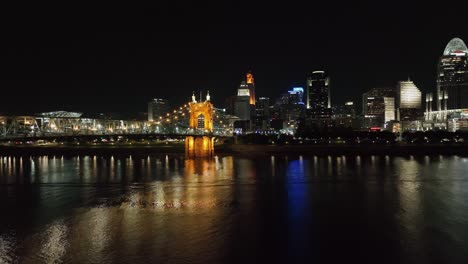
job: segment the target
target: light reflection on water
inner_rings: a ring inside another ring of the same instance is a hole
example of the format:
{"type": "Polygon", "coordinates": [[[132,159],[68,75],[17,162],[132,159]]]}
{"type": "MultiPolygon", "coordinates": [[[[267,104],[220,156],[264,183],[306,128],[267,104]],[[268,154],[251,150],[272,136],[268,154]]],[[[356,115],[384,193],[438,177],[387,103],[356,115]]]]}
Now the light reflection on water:
{"type": "Polygon", "coordinates": [[[454,263],[467,261],[466,249],[468,243],[468,158],[455,156],[269,156],[250,159],[228,156],[217,156],[212,159],[187,159],[182,156],[102,157],[98,156],[65,157],[61,156],[19,157],[0,157],[0,211],[5,212],[0,219],[0,263],[140,263],[157,262],[222,263],[257,262],[261,259],[268,259],[304,262],[329,260],[334,261],[345,255],[349,257],[380,256],[379,262],[425,262],[438,261],[454,263]]]}

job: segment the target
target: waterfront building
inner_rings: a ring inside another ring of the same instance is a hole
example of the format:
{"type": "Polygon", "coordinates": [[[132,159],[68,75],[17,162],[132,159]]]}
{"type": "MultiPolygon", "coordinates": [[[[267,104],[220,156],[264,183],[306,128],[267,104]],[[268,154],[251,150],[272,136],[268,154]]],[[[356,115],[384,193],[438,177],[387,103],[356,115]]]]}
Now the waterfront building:
{"type": "Polygon", "coordinates": [[[453,38],[447,45],[439,61],[437,79],[437,95],[438,93],[437,107],[438,111],[458,109],[468,108],[468,49],[463,41],[458,38],[453,38]]]}
{"type": "Polygon", "coordinates": [[[433,94],[429,94],[426,98],[425,129],[447,129],[451,131],[468,129],[468,122],[466,113],[468,113],[468,49],[465,43],[460,38],[455,38],[450,40],[438,62],[437,75],[437,91],[433,94]],[[436,101],[436,111],[433,111],[433,102],[436,101]]]}

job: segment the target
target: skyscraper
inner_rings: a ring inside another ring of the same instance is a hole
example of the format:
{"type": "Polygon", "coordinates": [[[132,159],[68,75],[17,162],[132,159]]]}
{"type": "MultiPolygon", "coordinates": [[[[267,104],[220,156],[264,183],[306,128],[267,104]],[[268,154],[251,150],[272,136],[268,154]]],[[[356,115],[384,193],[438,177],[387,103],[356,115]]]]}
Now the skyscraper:
{"type": "Polygon", "coordinates": [[[254,121],[256,129],[266,129],[269,127],[270,111],[270,101],[268,97],[261,97],[256,101],[255,114],[254,121]]]}
{"type": "Polygon", "coordinates": [[[237,94],[237,95],[234,107],[234,114],[242,120],[251,120],[251,108],[252,108],[250,104],[250,91],[249,87],[246,82],[247,81],[242,81],[238,89],[237,94]]]}
{"type": "Polygon", "coordinates": [[[458,38],[453,38],[447,45],[442,55],[439,60],[437,72],[437,89],[436,93],[429,93],[426,97],[426,105],[425,122],[423,125],[425,129],[447,129],[451,131],[455,131],[461,129],[468,130],[468,49],[464,42],[458,38]],[[437,104],[434,112],[432,104],[433,100],[437,104]]]}
{"type": "Polygon", "coordinates": [[[270,114],[269,112],[270,110],[270,101],[268,97],[260,97],[258,101],[256,103],[256,116],[260,116],[262,117],[269,118],[270,114]]]}
{"type": "Polygon", "coordinates": [[[237,95],[234,104],[234,114],[241,120],[250,122],[255,115],[255,105],[256,101],[255,96],[255,88],[254,79],[252,73],[249,71],[246,75],[244,80],[242,80],[240,85],[237,91],[237,95]]]}
{"type": "Polygon", "coordinates": [[[250,100],[250,105],[251,105],[255,106],[256,102],[255,91],[255,85],[253,75],[250,70],[246,75],[246,83],[248,90],[249,88],[250,97],[249,102],[250,100]]]}
{"type": "Polygon", "coordinates": [[[418,88],[412,81],[408,80],[409,81],[400,81],[397,86],[396,92],[396,96],[397,120],[401,121],[404,120],[414,121],[419,119],[422,115],[421,109],[422,95],[421,91],[418,88]]]}
{"type": "Polygon", "coordinates": [[[314,71],[307,79],[307,102],[306,102],[309,115],[313,119],[318,119],[331,118],[331,109],[330,86],[330,80],[327,74],[323,71],[314,71]]]}
{"type": "Polygon", "coordinates": [[[154,121],[159,120],[159,117],[164,115],[168,112],[170,111],[169,103],[168,100],[164,99],[155,98],[148,103],[148,121],[154,121]]]}
{"type": "Polygon", "coordinates": [[[368,128],[373,127],[383,127],[384,123],[395,119],[395,89],[391,87],[382,87],[378,88],[374,88],[363,94],[363,108],[364,120],[365,122],[364,127],[368,128]]]}
{"type": "Polygon", "coordinates": [[[458,38],[453,38],[447,45],[442,56],[440,58],[438,66],[437,81],[437,110],[440,111],[468,108],[468,49],[463,41],[458,38]]]}

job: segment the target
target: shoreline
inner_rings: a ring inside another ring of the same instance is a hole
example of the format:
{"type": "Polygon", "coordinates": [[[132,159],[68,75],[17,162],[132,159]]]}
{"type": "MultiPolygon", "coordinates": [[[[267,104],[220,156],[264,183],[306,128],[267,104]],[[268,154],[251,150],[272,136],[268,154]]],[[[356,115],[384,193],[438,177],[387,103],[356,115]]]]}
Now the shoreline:
{"type": "MultiPolygon", "coordinates": [[[[215,155],[265,156],[266,155],[373,155],[468,155],[468,144],[434,144],[408,145],[404,144],[388,145],[281,145],[234,144],[232,145],[223,145],[215,146],[215,155]]],[[[132,146],[124,145],[122,146],[0,146],[0,155],[74,155],[153,155],[160,154],[185,155],[185,149],[183,145],[156,146],[132,146]]]]}

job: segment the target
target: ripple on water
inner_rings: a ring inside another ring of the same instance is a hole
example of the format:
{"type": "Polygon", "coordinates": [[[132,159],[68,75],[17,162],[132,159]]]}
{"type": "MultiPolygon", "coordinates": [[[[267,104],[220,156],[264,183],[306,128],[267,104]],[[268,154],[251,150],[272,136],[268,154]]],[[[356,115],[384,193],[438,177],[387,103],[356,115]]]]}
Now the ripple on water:
{"type": "Polygon", "coordinates": [[[16,237],[14,233],[9,233],[7,234],[1,234],[0,237],[0,263],[6,263],[4,264],[11,263],[17,263],[17,260],[15,255],[16,243],[16,237]]]}
{"type": "Polygon", "coordinates": [[[66,253],[68,245],[67,234],[68,236],[68,228],[66,225],[64,220],[58,220],[49,225],[48,227],[41,235],[41,248],[37,256],[43,263],[63,263],[63,258],[66,253]]]}

